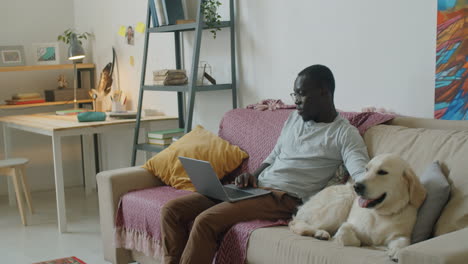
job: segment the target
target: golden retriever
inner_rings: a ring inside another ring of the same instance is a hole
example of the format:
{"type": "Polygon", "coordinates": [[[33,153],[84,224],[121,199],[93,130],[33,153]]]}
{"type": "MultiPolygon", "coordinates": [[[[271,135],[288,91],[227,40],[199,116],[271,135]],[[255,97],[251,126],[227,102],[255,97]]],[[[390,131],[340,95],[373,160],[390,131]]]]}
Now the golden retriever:
{"type": "Polygon", "coordinates": [[[296,234],[313,237],[324,240],[330,239],[330,234],[334,234],[333,240],[337,243],[346,246],[387,246],[388,254],[392,260],[397,261],[399,256],[399,250],[409,245],[411,240],[411,235],[416,219],[418,209],[425,199],[426,191],[413,171],[407,163],[396,155],[392,154],[383,154],[375,157],[367,164],[365,175],[357,179],[354,185],[350,183],[328,187],[317,194],[299,208],[297,213],[289,224],[290,229],[296,234]]]}

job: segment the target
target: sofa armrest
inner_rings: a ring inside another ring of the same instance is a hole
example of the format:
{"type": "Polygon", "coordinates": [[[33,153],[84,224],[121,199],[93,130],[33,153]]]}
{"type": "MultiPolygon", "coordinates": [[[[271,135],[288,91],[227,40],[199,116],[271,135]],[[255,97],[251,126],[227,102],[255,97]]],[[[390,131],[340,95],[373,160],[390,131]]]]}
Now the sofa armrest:
{"type": "Polygon", "coordinates": [[[97,176],[100,222],[103,245],[105,259],[115,264],[119,263],[128,263],[132,261],[130,252],[124,249],[115,249],[114,234],[115,218],[118,204],[122,195],[130,191],[140,189],[163,185],[161,181],[147,170],[141,167],[131,167],[125,168],[100,172],[97,176]]]}
{"type": "Polygon", "coordinates": [[[411,245],[402,250],[399,261],[402,264],[418,263],[425,264],[452,264],[465,263],[468,259],[468,227],[460,230],[439,236],[422,242],[411,245]]]}

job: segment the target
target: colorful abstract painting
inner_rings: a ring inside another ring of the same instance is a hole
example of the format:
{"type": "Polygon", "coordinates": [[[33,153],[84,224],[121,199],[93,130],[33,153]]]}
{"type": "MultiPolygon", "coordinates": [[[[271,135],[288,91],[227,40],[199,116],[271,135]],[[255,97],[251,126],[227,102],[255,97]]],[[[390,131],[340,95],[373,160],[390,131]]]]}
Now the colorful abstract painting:
{"type": "Polygon", "coordinates": [[[437,33],[436,68],[435,107],[434,117],[438,119],[457,120],[468,120],[468,0],[438,0],[437,33]]]}

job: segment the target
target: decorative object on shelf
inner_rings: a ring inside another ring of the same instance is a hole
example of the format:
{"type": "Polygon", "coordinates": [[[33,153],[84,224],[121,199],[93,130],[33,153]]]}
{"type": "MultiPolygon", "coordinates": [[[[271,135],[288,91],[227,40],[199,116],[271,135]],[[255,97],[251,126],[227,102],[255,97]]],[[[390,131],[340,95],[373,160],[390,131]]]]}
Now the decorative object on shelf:
{"type": "Polygon", "coordinates": [[[222,3],[217,0],[204,0],[201,5],[202,11],[203,17],[204,15],[204,20],[207,26],[213,28],[209,31],[213,34],[213,38],[216,39],[217,33],[217,31],[220,31],[221,19],[220,21],[221,17],[218,13],[218,9],[221,4],[222,3]]]}
{"type": "Polygon", "coordinates": [[[97,89],[92,89],[92,92],[96,95],[94,107],[95,111],[106,111],[110,108],[109,103],[109,99],[107,95],[112,91],[113,78],[112,77],[116,60],[116,54],[114,48],[112,48],[113,57],[112,62],[108,63],[103,69],[100,75],[98,84],[97,89]]]}
{"type": "Polygon", "coordinates": [[[15,45],[17,46],[0,46],[0,67],[3,66],[21,66],[25,65],[25,62],[24,47],[20,45],[15,45]]]}
{"type": "Polygon", "coordinates": [[[163,70],[153,72],[153,80],[155,85],[180,85],[187,84],[188,80],[185,70],[167,69],[163,70]]]}
{"type": "Polygon", "coordinates": [[[86,32],[80,34],[80,33],[75,32],[75,30],[73,29],[67,29],[64,33],[58,36],[57,39],[58,41],[62,41],[66,44],[69,44],[71,39],[72,34],[76,34],[75,35],[80,45],[82,45],[83,44],[81,40],[87,40],[91,35],[90,33],[86,32]]]}
{"type": "Polygon", "coordinates": [[[105,66],[100,75],[100,78],[97,90],[99,96],[105,96],[110,93],[113,81],[112,75],[113,71],[113,63],[110,62],[105,66]]]}
{"type": "Polygon", "coordinates": [[[209,83],[214,84],[216,84],[216,81],[211,76],[212,72],[212,68],[210,64],[205,61],[200,61],[199,64],[198,68],[197,81],[197,85],[208,85],[209,83]],[[209,76],[209,78],[205,78],[207,77],[205,76],[209,76]],[[212,82],[213,80],[214,82],[214,83],[212,82]]]}
{"type": "Polygon", "coordinates": [[[59,64],[60,62],[60,58],[59,47],[57,42],[53,42],[55,43],[38,43],[32,44],[33,50],[33,55],[35,64],[40,65],[48,65],[59,64]]]}
{"type": "Polygon", "coordinates": [[[78,109],[77,98],[77,71],[76,64],[78,60],[83,60],[81,59],[85,58],[85,54],[84,50],[81,45],[81,43],[78,39],[75,33],[71,33],[70,38],[70,45],[68,51],[68,59],[73,61],[74,69],[74,88],[73,86],[74,92],[74,109],[78,109]]]}
{"type": "Polygon", "coordinates": [[[66,80],[66,76],[64,74],[60,74],[57,80],[58,80],[58,85],[57,89],[61,89],[68,88],[68,81],[66,80]]]}

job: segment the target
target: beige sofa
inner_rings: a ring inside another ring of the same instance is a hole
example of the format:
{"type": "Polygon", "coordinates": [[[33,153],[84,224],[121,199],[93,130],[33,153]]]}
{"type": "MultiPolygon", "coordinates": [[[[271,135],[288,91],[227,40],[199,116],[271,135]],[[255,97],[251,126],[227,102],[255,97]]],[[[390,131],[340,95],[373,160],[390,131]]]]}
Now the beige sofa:
{"type": "MultiPolygon", "coordinates": [[[[391,152],[399,154],[410,163],[419,176],[432,161],[437,160],[441,161],[443,172],[447,175],[452,188],[451,197],[435,227],[436,237],[410,246],[404,249],[399,264],[426,263],[468,263],[468,121],[450,121],[403,117],[399,117],[385,125],[378,125],[368,130],[364,136],[371,157],[381,153],[391,152]]],[[[298,236],[289,231],[287,227],[270,227],[256,230],[251,235],[248,246],[247,263],[366,263],[370,264],[383,263],[392,263],[384,251],[370,248],[342,247],[328,241],[320,241],[312,238],[298,236]]],[[[158,179],[140,167],[133,167],[98,173],[97,177],[99,192],[100,217],[105,259],[113,263],[129,263],[134,260],[140,263],[160,263],[159,260],[144,256],[140,252],[113,248],[115,214],[120,196],[131,190],[145,188],[162,184],[158,179]]]]}

